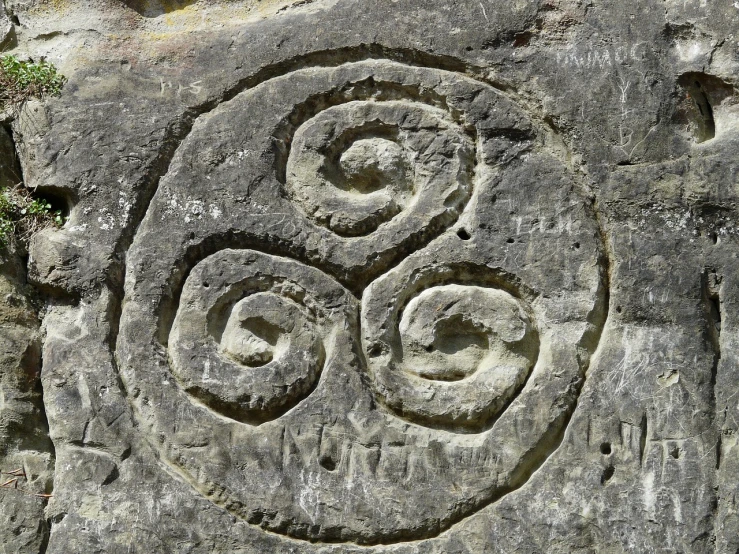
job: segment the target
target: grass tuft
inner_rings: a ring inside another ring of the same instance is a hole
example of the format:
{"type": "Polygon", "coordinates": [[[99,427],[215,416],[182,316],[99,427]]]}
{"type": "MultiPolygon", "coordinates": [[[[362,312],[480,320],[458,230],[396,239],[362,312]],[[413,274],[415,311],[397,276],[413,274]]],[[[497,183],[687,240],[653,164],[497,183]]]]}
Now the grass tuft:
{"type": "Polygon", "coordinates": [[[33,197],[28,189],[20,185],[13,187],[8,187],[0,191],[0,245],[7,246],[16,236],[21,242],[26,243],[34,233],[49,227],[61,227],[65,221],[62,211],[53,209],[52,204],[42,197],[33,197]]]}
{"type": "Polygon", "coordinates": [[[58,96],[67,80],[64,76],[58,73],[56,67],[52,64],[44,61],[38,62],[22,61],[13,55],[1,55],[0,60],[0,108],[13,107],[20,107],[32,97],[41,98],[48,96],[58,96]]]}
{"type": "MultiPolygon", "coordinates": [[[[24,245],[36,231],[52,226],[61,227],[65,220],[61,210],[55,210],[48,200],[33,195],[21,183],[15,186],[0,188],[0,246],[8,246],[17,239],[24,245]]],[[[0,55],[0,111],[11,108],[16,114],[30,98],[40,98],[59,95],[67,79],[59,73],[53,64],[45,62],[22,61],[12,54],[0,55]]]]}

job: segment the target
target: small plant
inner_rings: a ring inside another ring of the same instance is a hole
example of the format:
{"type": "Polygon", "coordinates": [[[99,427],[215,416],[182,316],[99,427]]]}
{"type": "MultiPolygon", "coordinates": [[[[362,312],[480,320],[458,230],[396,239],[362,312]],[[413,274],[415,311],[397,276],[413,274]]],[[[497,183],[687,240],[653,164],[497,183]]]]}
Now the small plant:
{"type": "MultiPolygon", "coordinates": [[[[58,96],[67,79],[59,73],[53,64],[45,62],[22,61],[12,54],[0,55],[0,111],[10,107],[17,113],[26,101],[33,97],[58,96]]],[[[16,239],[25,244],[32,234],[46,227],[63,225],[64,219],[61,210],[55,210],[50,202],[43,198],[33,196],[28,189],[20,185],[0,189],[0,246],[7,246],[16,239]]]]}
{"type": "Polygon", "coordinates": [[[7,187],[0,192],[0,244],[5,246],[9,244],[14,236],[26,243],[31,235],[42,229],[53,226],[60,227],[64,224],[65,220],[61,210],[55,210],[50,202],[43,198],[32,196],[29,190],[20,185],[11,188],[7,187]]]}
{"type": "Polygon", "coordinates": [[[4,108],[8,105],[19,107],[32,97],[41,98],[45,96],[58,96],[67,80],[64,76],[58,73],[56,67],[52,64],[44,61],[38,62],[22,61],[13,55],[2,55],[0,59],[0,108],[4,108]]]}

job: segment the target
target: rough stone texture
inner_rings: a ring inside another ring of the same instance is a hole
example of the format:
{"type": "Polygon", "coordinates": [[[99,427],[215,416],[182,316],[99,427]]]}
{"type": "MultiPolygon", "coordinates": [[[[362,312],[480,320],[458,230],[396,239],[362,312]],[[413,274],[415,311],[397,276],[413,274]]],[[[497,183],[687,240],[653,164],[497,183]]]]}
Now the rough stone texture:
{"type": "Polygon", "coordinates": [[[23,177],[22,177],[15,146],[11,137],[11,133],[3,127],[0,126],[0,187],[4,188],[9,187],[13,187],[23,182],[23,177]]]}
{"type": "Polygon", "coordinates": [[[739,368],[737,203],[739,192],[739,8],[733,0],[620,2],[375,0],[254,1],[6,0],[0,23],[9,22],[16,52],[54,61],[71,79],[60,98],[27,105],[11,124],[13,140],[0,134],[0,168],[14,167],[26,184],[68,205],[71,217],[63,229],[42,230],[31,242],[28,255],[3,253],[0,380],[0,470],[24,469],[25,478],[0,489],[0,543],[8,552],[399,553],[739,552],[739,368]]]}
{"type": "Polygon", "coordinates": [[[0,297],[2,301],[0,312],[0,467],[2,488],[0,496],[0,520],[3,530],[0,534],[0,549],[6,552],[37,552],[45,547],[48,531],[44,509],[53,484],[54,449],[49,437],[49,431],[43,407],[40,379],[41,361],[41,339],[36,311],[28,299],[32,294],[25,282],[24,269],[18,256],[6,248],[0,258],[2,265],[0,272],[0,297]]]}
{"type": "Polygon", "coordinates": [[[17,45],[15,43],[14,27],[4,8],[4,4],[0,2],[0,49],[4,50],[17,45]]]}

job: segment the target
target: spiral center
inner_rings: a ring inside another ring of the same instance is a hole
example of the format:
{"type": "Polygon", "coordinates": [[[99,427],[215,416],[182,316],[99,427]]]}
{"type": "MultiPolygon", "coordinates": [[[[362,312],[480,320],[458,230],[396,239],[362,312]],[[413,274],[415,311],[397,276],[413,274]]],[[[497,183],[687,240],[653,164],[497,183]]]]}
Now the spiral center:
{"type": "Polygon", "coordinates": [[[241,300],[234,306],[224,329],[221,339],[221,347],[224,354],[237,362],[249,367],[261,367],[276,359],[285,348],[286,336],[293,326],[290,320],[290,315],[281,310],[284,302],[271,294],[259,293],[241,300]]]}
{"type": "Polygon", "coordinates": [[[388,186],[394,189],[401,188],[407,180],[407,168],[402,149],[397,143],[386,139],[378,138],[356,140],[340,157],[340,165],[351,189],[359,193],[367,194],[388,186]]]}
{"type": "Polygon", "coordinates": [[[408,370],[426,379],[444,381],[454,381],[466,378],[483,368],[494,367],[496,372],[510,372],[517,375],[528,365],[523,354],[516,351],[515,345],[527,337],[530,327],[528,319],[514,298],[502,291],[481,287],[453,285],[433,287],[425,291],[411,301],[403,314],[400,324],[405,363],[408,370]]]}

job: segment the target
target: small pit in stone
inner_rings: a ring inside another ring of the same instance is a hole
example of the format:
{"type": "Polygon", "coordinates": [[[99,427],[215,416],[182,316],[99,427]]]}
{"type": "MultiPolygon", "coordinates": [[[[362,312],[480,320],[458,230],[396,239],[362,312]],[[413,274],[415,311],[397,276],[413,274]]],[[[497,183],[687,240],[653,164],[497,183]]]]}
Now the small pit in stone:
{"type": "Polygon", "coordinates": [[[601,476],[601,485],[605,485],[613,476],[615,472],[615,468],[613,466],[609,466],[607,467],[606,467],[601,476]]]}
{"type": "Polygon", "coordinates": [[[319,458],[319,465],[328,471],[332,472],[336,470],[336,461],[332,457],[328,456],[323,456],[319,458]]]}
{"type": "Polygon", "coordinates": [[[689,124],[698,143],[713,139],[716,135],[717,123],[721,118],[721,112],[727,103],[734,103],[734,87],[717,77],[709,74],[698,72],[687,72],[678,79],[679,84],[685,92],[685,102],[676,111],[673,117],[675,121],[689,124]]]}
{"type": "Polygon", "coordinates": [[[611,444],[608,442],[603,442],[600,446],[600,450],[603,455],[610,455],[612,451],[611,444]]]}
{"type": "Polygon", "coordinates": [[[377,343],[375,343],[370,346],[368,350],[368,355],[372,358],[382,355],[383,351],[383,349],[381,345],[377,343]]]}
{"type": "Polygon", "coordinates": [[[457,231],[457,235],[460,239],[465,241],[470,240],[471,236],[467,230],[463,228],[462,228],[457,231]]]}
{"type": "Polygon", "coordinates": [[[681,452],[679,447],[675,445],[670,448],[669,452],[670,456],[674,459],[679,459],[680,457],[681,452]]]}

